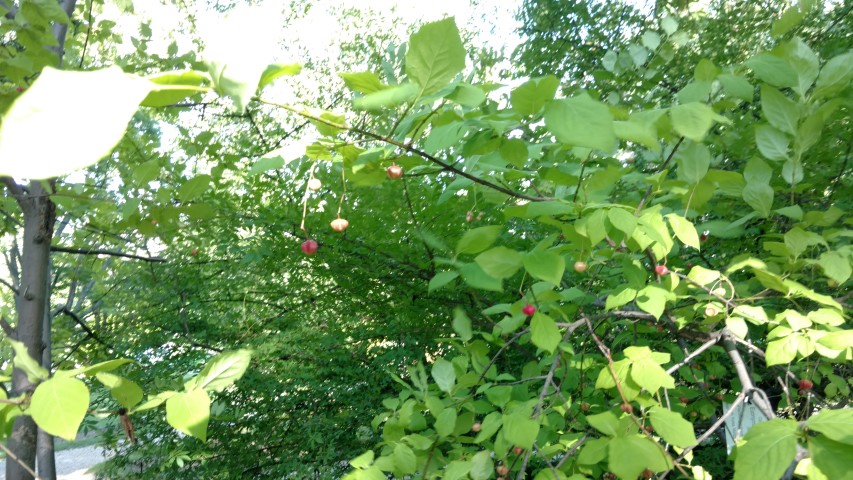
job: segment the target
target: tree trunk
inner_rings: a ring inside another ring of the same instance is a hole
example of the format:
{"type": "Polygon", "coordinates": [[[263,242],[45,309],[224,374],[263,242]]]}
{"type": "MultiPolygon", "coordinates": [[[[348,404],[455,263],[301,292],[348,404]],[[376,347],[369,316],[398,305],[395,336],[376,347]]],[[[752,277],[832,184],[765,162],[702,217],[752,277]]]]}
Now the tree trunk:
{"type": "MultiPolygon", "coordinates": [[[[32,181],[27,191],[13,181],[7,178],[3,181],[17,201],[22,211],[24,221],[21,264],[21,281],[16,299],[17,319],[17,339],[25,345],[30,355],[35,359],[43,358],[43,326],[48,298],[48,270],[51,242],[53,237],[55,220],[55,206],[50,199],[43,183],[32,181]]],[[[8,444],[9,451],[32,470],[35,464],[37,428],[30,416],[17,417],[8,444]]],[[[11,397],[32,392],[35,386],[20,369],[15,369],[13,373],[11,397]]],[[[18,462],[8,459],[6,467],[6,480],[33,479],[32,474],[18,462]]],[[[45,182],[52,189],[53,181],[45,182]]]]}
{"type": "MultiPolygon", "coordinates": [[[[39,428],[37,434],[36,457],[37,473],[41,480],[56,480],[56,471],[54,443],[54,437],[46,432],[39,428]]],[[[50,261],[46,278],[45,307],[42,330],[42,342],[43,350],[41,360],[42,365],[47,371],[52,372],[52,322],[53,314],[51,311],[52,282],[50,280],[50,261]]],[[[56,229],[55,236],[60,236],[64,222],[56,229]]]]}

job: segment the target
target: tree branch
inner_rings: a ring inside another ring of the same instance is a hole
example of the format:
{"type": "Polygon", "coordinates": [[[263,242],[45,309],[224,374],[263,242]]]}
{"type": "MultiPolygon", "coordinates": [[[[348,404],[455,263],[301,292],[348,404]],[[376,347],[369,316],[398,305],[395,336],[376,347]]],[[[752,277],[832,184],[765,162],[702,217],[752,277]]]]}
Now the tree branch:
{"type": "Polygon", "coordinates": [[[166,259],[159,257],[145,257],[121,252],[98,249],[82,249],[57,246],[51,246],[51,251],[75,254],[88,255],[106,255],[110,256],[134,259],[154,263],[167,263],[166,259]]]}
{"type": "Polygon", "coordinates": [[[441,160],[434,156],[411,145],[356,127],[352,127],[327,120],[295,107],[266,100],[258,99],[263,103],[285,109],[316,122],[325,124],[331,127],[350,132],[382,142],[397,147],[443,167],[444,169],[482,185],[510,196],[531,201],[545,201],[550,199],[527,195],[488,181],[459,169],[452,165],[441,160]]]}

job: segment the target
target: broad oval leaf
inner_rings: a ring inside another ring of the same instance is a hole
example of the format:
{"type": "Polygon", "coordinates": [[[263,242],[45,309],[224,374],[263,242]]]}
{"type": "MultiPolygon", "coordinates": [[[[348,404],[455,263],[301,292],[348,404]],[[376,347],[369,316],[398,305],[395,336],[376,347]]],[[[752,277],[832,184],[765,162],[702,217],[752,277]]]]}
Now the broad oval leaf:
{"type": "Polygon", "coordinates": [[[697,441],[694,429],[693,424],[685,419],[679,414],[658,406],[651,408],[649,415],[649,419],[656,432],[667,442],[673,445],[684,448],[695,445],[697,441]]]}
{"type": "Polygon", "coordinates": [[[28,412],[39,427],[47,433],[70,441],[76,438],[77,432],[89,406],[89,390],[83,382],[75,378],[63,377],[55,377],[39,384],[32,396],[28,412]]]}
{"type": "Polygon", "coordinates": [[[584,93],[567,99],[555,100],[548,104],[545,111],[545,122],[547,127],[560,142],[577,147],[585,147],[600,150],[609,154],[614,148],[616,143],[612,116],[608,107],[602,103],[592,99],[588,94],[584,93]]]}
{"type": "Polygon", "coordinates": [[[234,351],[224,352],[211,359],[195,379],[195,385],[205,390],[219,392],[231,385],[243,375],[249,364],[251,359],[251,351],[246,349],[241,349],[234,351]]]}
{"type": "Polygon", "coordinates": [[[61,176],[95,163],[109,154],[122,138],[129,121],[154,84],[146,80],[126,74],[116,67],[88,72],[62,71],[47,67],[30,87],[16,100],[5,114],[0,129],[0,174],[18,178],[41,179],[61,176]],[[81,120],[79,112],[86,112],[85,120],[81,120]]]}
{"type": "Polygon", "coordinates": [[[176,429],[186,434],[206,441],[207,428],[210,415],[210,399],[206,391],[200,388],[196,388],[187,392],[177,392],[166,401],[166,418],[168,423],[176,429]]]}
{"type": "Polygon", "coordinates": [[[143,398],[143,391],[136,383],[120,376],[105,372],[98,372],[95,376],[103,385],[110,389],[110,393],[120,405],[127,409],[131,408],[140,402],[143,398]]]}
{"type": "Polygon", "coordinates": [[[409,78],[420,86],[420,95],[428,95],[437,91],[446,85],[460,72],[464,69],[466,53],[453,17],[442,20],[426,24],[410,37],[408,49],[406,56],[406,72],[409,78]]]}

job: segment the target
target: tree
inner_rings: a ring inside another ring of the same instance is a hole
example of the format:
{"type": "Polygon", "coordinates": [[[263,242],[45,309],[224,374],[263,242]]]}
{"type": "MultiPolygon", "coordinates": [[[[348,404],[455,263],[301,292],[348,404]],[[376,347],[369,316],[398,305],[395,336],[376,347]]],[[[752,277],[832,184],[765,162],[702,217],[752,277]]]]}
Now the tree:
{"type": "MultiPolygon", "coordinates": [[[[122,406],[113,419],[133,419],[141,444],[124,444],[111,472],[123,476],[341,476],[340,460],[374,440],[378,446],[351,461],[350,479],[415,475],[448,478],[565,478],[729,475],[721,426],[748,400],[767,421],[754,426],[736,448],[735,478],[779,477],[796,464],[814,478],[844,476],[850,440],[840,425],[850,422],[848,375],[852,345],[845,315],[851,262],[848,226],[842,218],[850,198],[844,135],[849,123],[851,53],[831,41],[836,15],[811,15],[806,2],[787,10],[765,35],[768,49],[740,57],[686,60],[669,53],[703,51],[689,42],[696,17],[679,9],[633,33],[647,42],[583,82],[561,83],[557,76],[537,77],[501,93],[466,70],[466,49],[452,19],[425,24],[403,46],[386,49],[380,74],[358,70],[341,76],[352,94],[352,110],[297,106],[273,99],[274,86],[288,88],[298,66],[258,64],[242,70],[233,58],[187,59],[179,73],[144,72],[145,78],[109,70],[80,73],[45,70],[9,109],[0,134],[0,152],[15,144],[5,128],[44,128],[21,112],[69,81],[93,97],[118,91],[116,99],[90,110],[106,127],[73,154],[81,167],[112,151],[114,157],[89,169],[95,187],[58,184],[52,198],[84,197],[63,207],[89,223],[64,238],[85,238],[87,229],[127,232],[117,238],[100,237],[91,252],[128,248],[138,260],[151,245],[161,262],[100,264],[113,278],[92,287],[101,303],[97,330],[116,350],[136,360],[120,378],[102,375],[122,362],[111,361],[47,375],[17,346],[15,364],[41,382],[32,395],[13,399],[4,412],[31,414],[44,429],[56,429],[35,412],[48,406],[59,412],[65,434],[77,432],[80,402],[43,403],[37,392],[93,375],[112,393],[92,401],[101,413],[122,406]],[[278,149],[294,128],[314,128],[319,136],[296,161],[278,149]],[[178,161],[159,157],[160,127],[170,122],[179,133],[178,161]],[[224,353],[202,368],[208,353],[250,346],[258,362],[235,389],[228,388],[248,366],[248,352],[224,353]],[[353,439],[342,427],[364,423],[382,396],[382,411],[353,439]],[[165,402],[167,422],[190,437],[169,436],[154,409],[165,402]],[[298,245],[307,239],[319,241],[319,251],[305,257],[298,245]],[[339,215],[351,223],[344,233],[325,227],[339,215]],[[199,109],[191,122],[183,122],[172,108],[199,109]],[[677,88],[657,88],[656,74],[669,78],[677,88]],[[95,198],[108,206],[81,212],[95,198]],[[144,403],[137,382],[152,392],[144,403]],[[822,35],[796,37],[812,28],[822,35]],[[240,456],[266,460],[248,465],[240,456]]],[[[18,165],[0,163],[2,173],[18,175],[18,165]]],[[[54,169],[28,175],[62,176],[68,170],[54,169]]],[[[73,109],[52,107],[51,120],[73,109]]]]}

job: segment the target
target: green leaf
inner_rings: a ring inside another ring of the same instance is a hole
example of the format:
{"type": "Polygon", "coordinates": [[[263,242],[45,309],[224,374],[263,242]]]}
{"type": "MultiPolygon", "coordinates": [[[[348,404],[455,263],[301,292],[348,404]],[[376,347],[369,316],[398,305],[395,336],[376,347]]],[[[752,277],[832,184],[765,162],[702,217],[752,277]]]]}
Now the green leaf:
{"type": "Polygon", "coordinates": [[[446,393],[450,394],[456,382],[456,375],[452,363],[439,356],[433,364],[431,372],[434,379],[439,389],[446,393]]]}
{"type": "Polygon", "coordinates": [[[511,445],[520,447],[526,449],[530,449],[533,445],[539,432],[540,426],[538,421],[531,418],[527,409],[520,408],[508,415],[503,415],[503,436],[511,445]]]}
{"type": "Polygon", "coordinates": [[[668,292],[660,287],[649,285],[638,292],[636,299],[637,304],[640,309],[658,318],[662,315],[665,308],[668,292]]]}
{"type": "Polygon", "coordinates": [[[713,124],[716,115],[710,107],[704,103],[694,102],[672,107],[670,113],[672,124],[675,131],[680,135],[695,142],[702,142],[706,134],[713,124]]]}
{"type": "Polygon", "coordinates": [[[455,428],[457,417],[457,411],[453,408],[445,408],[438,416],[435,422],[435,431],[442,437],[447,437],[451,435],[455,428]]]}
{"type": "Polygon", "coordinates": [[[210,398],[205,390],[198,388],[187,392],[177,392],[166,401],[166,420],[174,428],[186,434],[197,438],[205,442],[210,414],[210,398]]]}
{"type": "Polygon", "coordinates": [[[114,359],[92,365],[65,371],[60,370],[55,372],[55,375],[73,377],[82,374],[89,376],[95,375],[100,372],[110,371],[133,361],[129,359],[114,359]]]}
{"type": "Polygon", "coordinates": [[[587,441],[581,450],[578,456],[578,463],[581,465],[593,465],[599,463],[607,457],[607,450],[609,446],[610,439],[608,436],[603,438],[597,438],[587,441]]]}
{"type": "Polygon", "coordinates": [[[793,420],[774,419],[769,421],[756,424],[748,431],[744,438],[746,443],[737,447],[737,454],[735,460],[735,480],[751,480],[759,478],[780,478],[793,460],[796,454],[797,440],[799,433],[799,428],[797,422],[793,420]]]}
{"type": "Polygon", "coordinates": [[[797,74],[789,64],[783,59],[767,53],[761,53],[744,62],[748,67],[752,69],[756,76],[763,81],[771,85],[782,88],[797,86],[797,74]]]}
{"type": "Polygon", "coordinates": [[[489,480],[494,472],[494,464],[491,458],[491,452],[486,449],[475,454],[471,460],[471,466],[469,474],[472,480],[489,480]]]}
{"type": "Polygon", "coordinates": [[[842,351],[849,348],[853,348],[853,330],[844,330],[827,333],[818,339],[818,343],[836,351],[842,351]]]}
{"type": "Polygon", "coordinates": [[[622,306],[630,302],[635,300],[637,293],[635,289],[624,287],[616,293],[608,295],[605,306],[606,310],[611,310],[622,306]]]}
{"type": "Polygon", "coordinates": [[[510,104],[515,111],[522,115],[535,115],[549,102],[554,99],[557,90],[559,85],[559,81],[553,74],[539,78],[531,79],[513,90],[510,95],[510,104]]]}
{"type": "Polygon", "coordinates": [[[789,99],[777,89],[762,84],[761,89],[761,104],[762,110],[769,123],[774,127],[781,131],[792,135],[796,133],[799,120],[799,109],[797,103],[789,99]]]}
{"type": "Polygon", "coordinates": [[[630,237],[636,228],[637,224],[637,220],[635,216],[622,208],[613,208],[608,211],[608,219],[612,225],[625,234],[626,237],[630,237]]]}
{"type": "Polygon", "coordinates": [[[817,97],[827,98],[847,88],[853,78],[853,52],[848,52],[832,58],[823,66],[817,79],[814,95],[817,97]]]}
{"type": "Polygon", "coordinates": [[[772,126],[766,125],[760,125],[755,127],[755,131],[756,145],[763,156],[769,160],[776,161],[782,161],[788,159],[788,153],[790,138],[772,126]]]}
{"type": "Polygon", "coordinates": [[[497,239],[503,228],[502,224],[501,225],[486,226],[473,229],[466,232],[462,237],[457,244],[456,254],[473,254],[481,252],[490,247],[497,239]]]}
{"type": "Polygon", "coordinates": [[[486,94],[483,89],[477,86],[464,83],[460,83],[450,94],[446,95],[447,99],[464,106],[471,107],[475,107],[486,101],[486,94]]]}
{"type": "Polygon", "coordinates": [[[664,216],[667,219],[677,238],[686,245],[690,246],[698,250],[700,249],[700,241],[699,236],[693,223],[677,214],[668,214],[664,216]]]}
{"type": "Polygon", "coordinates": [[[388,87],[382,83],[377,75],[373,72],[365,71],[366,72],[348,73],[339,73],[340,77],[344,80],[345,85],[351,90],[364,94],[375,93],[388,87]]]}
{"type": "Polygon", "coordinates": [[[418,86],[412,83],[407,82],[402,84],[390,87],[379,91],[373,92],[357,98],[352,102],[355,109],[362,110],[379,110],[383,108],[391,108],[414,100],[418,94],[418,86]]]}
{"type": "Polygon", "coordinates": [[[18,178],[41,179],[61,176],[95,163],[109,154],[122,138],[129,121],[151,89],[152,82],[126,74],[116,67],[88,72],[62,71],[47,67],[27,90],[16,99],[4,116],[0,131],[0,174],[18,178]],[[86,112],[85,121],[81,121],[80,112],[86,112]],[[49,131],[49,141],[44,140],[49,131]]]}
{"type": "Polygon", "coordinates": [[[664,387],[670,389],[675,387],[674,378],[670,375],[656,362],[650,358],[632,362],[631,369],[631,378],[637,384],[651,393],[657,392],[660,388],[664,387]]]}
{"type": "Polygon", "coordinates": [[[637,479],[646,468],[656,472],[667,470],[671,464],[663,450],[654,442],[645,437],[637,435],[613,438],[609,443],[608,468],[620,478],[625,479],[637,479]]]}
{"type": "Polygon", "coordinates": [[[554,320],[550,317],[537,311],[533,316],[530,323],[531,337],[531,342],[538,347],[551,353],[553,353],[561,341],[562,336],[554,320]]]}
{"type": "Polygon", "coordinates": [[[743,198],[761,217],[765,218],[769,216],[772,208],[774,193],[773,188],[766,184],[762,184],[748,183],[742,193],[743,198]]]}
{"type": "Polygon", "coordinates": [[[610,437],[617,436],[618,418],[610,411],[606,411],[602,413],[587,416],[587,422],[594,428],[600,432],[610,437]]]}
{"type": "Polygon", "coordinates": [[[454,315],[452,323],[453,329],[462,340],[467,342],[471,340],[473,336],[471,323],[470,319],[462,307],[456,307],[454,310],[454,315]]]}
{"type": "Polygon", "coordinates": [[[199,175],[191,179],[190,179],[180,186],[177,192],[178,199],[182,202],[188,202],[200,196],[210,187],[211,177],[210,175],[199,175]]]}
{"type": "Polygon", "coordinates": [[[502,425],[502,415],[498,412],[490,412],[483,420],[481,430],[475,439],[475,443],[481,443],[494,435],[502,425]]]}
{"type": "Polygon", "coordinates": [[[843,284],[850,278],[853,271],[849,257],[845,256],[838,252],[834,251],[824,252],[819,258],[818,261],[826,276],[834,280],[839,284],[843,284]]]}
{"type": "Polygon", "coordinates": [[[293,76],[299,74],[302,68],[300,64],[279,64],[277,63],[268,65],[262,74],[258,84],[258,89],[261,89],[272,83],[277,79],[283,76],[293,76]]]}
{"type": "Polygon", "coordinates": [[[447,464],[441,478],[448,480],[459,480],[467,478],[468,473],[472,470],[473,462],[471,461],[455,460],[447,464]]]}
{"type": "Polygon", "coordinates": [[[374,458],[374,453],[372,450],[368,450],[354,459],[350,460],[350,465],[355,468],[362,469],[367,468],[373,464],[374,458]]]}
{"type": "Polygon", "coordinates": [[[453,18],[447,18],[439,21],[425,24],[414,34],[410,38],[405,64],[406,73],[410,79],[420,85],[421,96],[432,94],[446,85],[460,72],[464,69],[466,53],[453,18]]]}
{"type": "Polygon", "coordinates": [[[137,404],[143,399],[143,391],[136,383],[120,376],[104,372],[98,372],[95,376],[103,385],[110,389],[111,394],[116,401],[126,409],[130,409],[137,404]]]}
{"type": "Polygon", "coordinates": [[[556,253],[549,251],[535,250],[524,255],[523,263],[526,270],[532,277],[549,282],[556,286],[560,286],[565,269],[565,262],[564,257],[556,253]]]}
{"type": "Polygon", "coordinates": [[[510,277],[514,274],[523,266],[524,256],[520,252],[501,246],[497,246],[482,253],[475,258],[475,261],[486,273],[495,278],[502,279],[510,277]]]}
{"type": "Polygon", "coordinates": [[[145,78],[153,83],[151,92],[141,101],[141,105],[147,107],[161,107],[178,103],[188,97],[210,89],[202,86],[210,81],[210,78],[204,73],[192,70],[175,72],[167,72],[159,73],[145,78]]]}
{"type": "Polygon", "coordinates": [[[149,396],[149,399],[145,402],[132,409],[131,413],[140,412],[153,409],[158,407],[178,392],[172,391],[166,391],[160,393],[155,396],[149,396]]]}
{"type": "Polygon", "coordinates": [[[252,165],[247,173],[247,176],[255,176],[268,171],[278,169],[284,166],[285,162],[284,158],[277,156],[266,157],[266,156],[259,159],[252,165]]]}
{"type": "Polygon", "coordinates": [[[25,373],[30,382],[36,382],[40,380],[46,380],[49,376],[49,372],[30,356],[25,345],[22,342],[6,337],[6,342],[10,344],[15,354],[13,361],[14,366],[25,373]]]}
{"type": "Polygon", "coordinates": [[[774,365],[782,365],[792,362],[796,356],[799,344],[800,337],[797,335],[790,335],[781,339],[769,342],[766,351],[766,363],[768,367],[774,365]]]}
{"type": "Polygon", "coordinates": [[[784,35],[799,24],[803,19],[807,12],[801,4],[795,4],[785,10],[779,19],[773,22],[770,32],[773,37],[779,37],[784,35]]]}
{"type": "Polygon", "coordinates": [[[462,265],[459,269],[462,278],[465,283],[474,288],[499,292],[503,291],[502,280],[494,278],[485,273],[476,263],[462,265]]]}
{"type": "Polygon", "coordinates": [[[417,459],[414,452],[409,447],[399,442],[394,448],[393,455],[394,464],[398,472],[406,475],[414,473],[417,469],[417,459]]]}
{"type": "Polygon", "coordinates": [[[204,390],[219,392],[231,385],[242,376],[248,367],[251,359],[251,351],[243,349],[232,351],[226,351],[216,356],[208,362],[196,378],[195,385],[204,390]]]}
{"type": "Polygon", "coordinates": [[[822,433],[832,440],[850,445],[853,445],[853,409],[840,409],[836,410],[824,409],[810,417],[806,424],[809,429],[822,433]]]}
{"type": "Polygon", "coordinates": [[[753,87],[746,78],[731,74],[722,74],[717,77],[723,87],[724,92],[729,96],[742,99],[748,101],[752,101],[754,94],[753,87]]]}
{"type": "Polygon", "coordinates": [[[689,145],[680,152],[678,158],[678,172],[679,178],[692,185],[698,184],[707,174],[710,164],[711,157],[710,152],[706,146],[700,143],[689,142],[689,145]]]}
{"type": "Polygon", "coordinates": [[[71,441],[75,439],[80,425],[89,407],[89,390],[83,382],[75,378],[63,377],[56,377],[45,381],[37,386],[31,398],[30,407],[27,411],[39,427],[49,434],[71,441]]]}
{"type": "Polygon", "coordinates": [[[655,430],[666,442],[678,447],[686,448],[695,445],[697,441],[692,423],[683,418],[680,414],[671,411],[659,406],[655,406],[650,409],[649,414],[650,421],[655,430]]]}
{"type": "Polygon", "coordinates": [[[560,142],[577,147],[584,147],[601,150],[606,153],[612,152],[615,146],[616,137],[614,131],[613,118],[607,106],[592,99],[587,93],[583,93],[570,98],[552,101],[545,107],[545,122],[546,126],[560,142]]]}
{"type": "MultiPolygon", "coordinates": [[[[812,466],[820,470],[825,479],[838,480],[853,480],[853,446],[846,444],[833,441],[833,440],[818,436],[809,438],[808,440],[810,457],[812,462],[812,466]]],[[[810,473],[809,478],[815,478],[810,473]]]]}
{"type": "Polygon", "coordinates": [[[243,113],[251,99],[255,94],[267,66],[258,61],[253,61],[243,57],[239,57],[230,49],[223,49],[212,54],[205,62],[216,91],[221,95],[230,98],[234,105],[234,110],[239,113],[243,113]]]}
{"type": "Polygon", "coordinates": [[[430,281],[428,287],[428,292],[432,292],[448,284],[458,277],[460,273],[453,271],[438,272],[430,281]]]}

